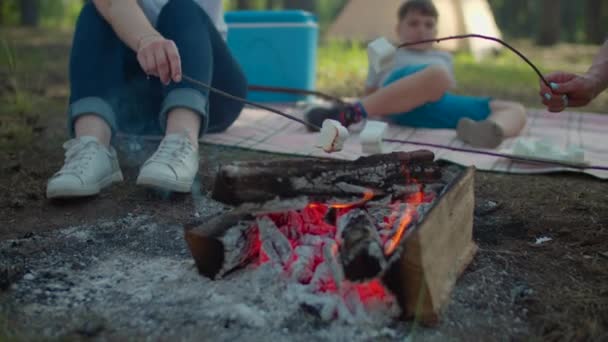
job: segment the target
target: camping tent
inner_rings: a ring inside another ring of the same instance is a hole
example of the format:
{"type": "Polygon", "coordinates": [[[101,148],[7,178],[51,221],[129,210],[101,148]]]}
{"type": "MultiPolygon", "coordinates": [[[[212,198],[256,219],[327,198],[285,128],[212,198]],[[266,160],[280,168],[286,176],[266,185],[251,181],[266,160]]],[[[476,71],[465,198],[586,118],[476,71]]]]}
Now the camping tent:
{"type": "MultiPolygon", "coordinates": [[[[386,37],[397,44],[397,39],[395,31],[398,9],[404,0],[350,0],[330,27],[328,33],[329,37],[369,41],[381,36],[386,37]]],[[[487,0],[433,0],[439,12],[438,37],[460,34],[475,33],[501,38],[501,33],[497,26],[492,12],[487,0]]],[[[499,44],[486,40],[474,38],[463,40],[454,40],[441,42],[437,47],[446,50],[469,49],[478,59],[490,52],[502,48],[499,44]]]]}

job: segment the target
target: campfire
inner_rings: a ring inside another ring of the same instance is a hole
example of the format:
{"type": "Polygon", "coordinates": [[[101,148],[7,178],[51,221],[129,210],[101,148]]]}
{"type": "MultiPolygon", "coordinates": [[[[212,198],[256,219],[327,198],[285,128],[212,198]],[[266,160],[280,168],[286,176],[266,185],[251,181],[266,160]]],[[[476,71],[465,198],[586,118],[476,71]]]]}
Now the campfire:
{"type": "Polygon", "coordinates": [[[229,276],[230,272],[244,268],[273,267],[298,290],[295,296],[303,308],[324,320],[340,319],[350,321],[379,305],[389,308],[397,307],[404,317],[419,315],[426,324],[435,324],[457,277],[471,260],[476,248],[471,236],[473,200],[472,183],[473,169],[462,172],[447,172],[434,162],[434,155],[427,151],[376,155],[352,161],[286,159],[261,162],[243,162],[226,165],[219,170],[213,190],[213,198],[236,207],[231,211],[186,225],[186,239],[200,273],[213,279],[229,276]]]}

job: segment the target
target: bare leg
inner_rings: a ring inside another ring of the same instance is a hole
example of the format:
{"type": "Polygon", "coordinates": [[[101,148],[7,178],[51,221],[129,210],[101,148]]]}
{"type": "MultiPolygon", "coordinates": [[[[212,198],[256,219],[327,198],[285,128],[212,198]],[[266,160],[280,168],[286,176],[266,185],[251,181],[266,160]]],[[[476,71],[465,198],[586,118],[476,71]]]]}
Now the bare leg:
{"type": "Polygon", "coordinates": [[[111,129],[107,122],[98,116],[93,114],[89,115],[85,115],[78,117],[74,125],[75,133],[76,137],[87,136],[92,136],[97,138],[99,142],[107,147],[109,147],[111,136],[111,129]]]}
{"type": "Polygon", "coordinates": [[[496,100],[490,102],[491,115],[487,119],[494,122],[502,129],[505,138],[517,136],[525,126],[526,122],[526,110],[524,106],[516,102],[496,100]]]}
{"type": "Polygon", "coordinates": [[[440,99],[450,87],[452,83],[449,75],[444,69],[434,66],[430,66],[410,76],[401,79],[385,87],[379,89],[370,95],[362,99],[361,102],[367,112],[371,116],[382,116],[409,111],[426,103],[440,99]]]}
{"type": "Polygon", "coordinates": [[[198,137],[201,123],[201,119],[200,115],[186,108],[175,108],[168,113],[166,134],[173,134],[187,132],[189,138],[192,144],[196,148],[198,148],[198,137]]]}

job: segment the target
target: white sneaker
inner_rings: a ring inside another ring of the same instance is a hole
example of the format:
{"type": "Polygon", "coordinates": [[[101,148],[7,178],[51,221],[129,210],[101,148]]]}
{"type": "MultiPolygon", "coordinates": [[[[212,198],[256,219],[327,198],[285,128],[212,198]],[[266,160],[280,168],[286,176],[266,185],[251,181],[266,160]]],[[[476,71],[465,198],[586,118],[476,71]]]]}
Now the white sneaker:
{"type": "Polygon", "coordinates": [[[99,142],[97,138],[90,136],[83,136],[64,143],[63,147],[66,151],[64,164],[62,168],[50,178],[47,184],[47,198],[63,198],[89,196],[97,194],[104,188],[109,186],[113,183],[122,181],[123,177],[118,163],[116,151],[111,147],[108,149],[99,142]]]}
{"type": "Polygon", "coordinates": [[[161,142],[156,152],[144,164],[141,169],[136,184],[171,191],[186,193],[191,191],[192,184],[197,173],[199,165],[199,159],[198,150],[194,147],[185,133],[167,135],[161,142]]]}

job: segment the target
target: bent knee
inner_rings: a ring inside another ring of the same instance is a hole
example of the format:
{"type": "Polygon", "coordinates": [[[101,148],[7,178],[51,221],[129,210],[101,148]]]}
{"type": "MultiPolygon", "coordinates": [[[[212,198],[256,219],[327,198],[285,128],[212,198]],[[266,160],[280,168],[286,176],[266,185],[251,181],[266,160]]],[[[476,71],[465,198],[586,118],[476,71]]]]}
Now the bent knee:
{"type": "Polygon", "coordinates": [[[429,83],[431,86],[429,90],[429,101],[437,101],[443,97],[448,90],[452,87],[454,83],[453,79],[448,70],[440,66],[434,65],[428,67],[424,70],[425,74],[429,79],[430,81],[429,83]]]}

